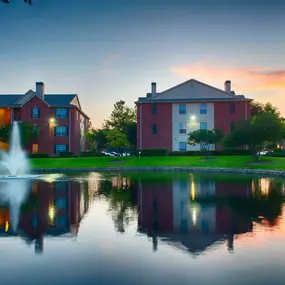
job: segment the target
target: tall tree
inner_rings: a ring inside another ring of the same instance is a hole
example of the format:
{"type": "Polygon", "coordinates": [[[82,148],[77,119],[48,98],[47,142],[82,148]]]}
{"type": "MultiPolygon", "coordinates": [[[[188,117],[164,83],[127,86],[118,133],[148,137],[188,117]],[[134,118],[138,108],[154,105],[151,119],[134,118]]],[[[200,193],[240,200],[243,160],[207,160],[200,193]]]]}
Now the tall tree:
{"type": "Polygon", "coordinates": [[[269,102],[265,104],[258,102],[253,101],[252,103],[251,101],[251,117],[260,116],[266,114],[271,114],[279,118],[281,118],[281,114],[277,107],[274,106],[270,103],[269,102]]]}
{"type": "Polygon", "coordinates": [[[112,129],[107,131],[106,140],[107,138],[107,146],[118,149],[120,149],[131,146],[130,145],[130,144],[125,133],[123,133],[116,129],[112,129]]]}
{"type": "Polygon", "coordinates": [[[188,144],[193,145],[200,145],[200,149],[203,151],[208,152],[210,151],[212,146],[220,142],[223,136],[223,131],[221,130],[208,130],[200,129],[189,133],[188,144]]]}
{"type": "Polygon", "coordinates": [[[107,141],[106,134],[107,136],[106,130],[102,129],[91,129],[87,132],[86,137],[87,138],[90,148],[93,150],[100,151],[105,148],[107,141]]]}
{"type": "Polygon", "coordinates": [[[264,148],[265,143],[274,143],[280,140],[284,139],[284,123],[277,117],[274,114],[266,113],[253,117],[251,121],[240,121],[236,123],[234,130],[225,138],[224,144],[228,147],[243,147],[247,146],[251,150],[254,161],[258,161],[258,152],[264,148]]]}
{"type": "Polygon", "coordinates": [[[110,116],[103,124],[103,129],[115,129],[121,132],[122,133],[126,134],[131,146],[135,146],[136,144],[136,109],[134,108],[128,107],[122,99],[114,104],[114,108],[110,116]]]}

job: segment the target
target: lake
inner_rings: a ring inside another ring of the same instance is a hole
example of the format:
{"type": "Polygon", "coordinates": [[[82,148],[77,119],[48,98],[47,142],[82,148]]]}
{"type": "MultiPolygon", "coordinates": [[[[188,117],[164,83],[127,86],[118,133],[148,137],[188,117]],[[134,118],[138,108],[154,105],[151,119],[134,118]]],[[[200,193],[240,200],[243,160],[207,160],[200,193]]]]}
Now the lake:
{"type": "Polygon", "coordinates": [[[86,173],[75,175],[50,174],[30,179],[22,179],[0,180],[0,268],[1,284],[41,285],[74,284],[82,285],[105,284],[220,284],[234,285],[241,284],[285,284],[285,206],[284,202],[285,184],[284,180],[235,175],[220,175],[165,173],[134,173],[128,174],[86,173]]]}

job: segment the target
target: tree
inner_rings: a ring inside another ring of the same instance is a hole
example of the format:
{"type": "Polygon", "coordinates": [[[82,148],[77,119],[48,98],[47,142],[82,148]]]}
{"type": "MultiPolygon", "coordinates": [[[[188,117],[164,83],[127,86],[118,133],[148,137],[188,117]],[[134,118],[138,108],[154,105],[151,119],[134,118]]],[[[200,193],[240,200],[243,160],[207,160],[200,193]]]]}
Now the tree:
{"type": "Polygon", "coordinates": [[[281,119],[282,119],[280,112],[277,107],[273,106],[272,104],[268,102],[269,103],[264,104],[257,102],[253,102],[255,101],[251,102],[251,117],[260,116],[266,114],[271,114],[281,119]]]}
{"type": "Polygon", "coordinates": [[[106,136],[107,142],[107,146],[118,149],[121,148],[129,147],[130,145],[130,144],[125,133],[123,133],[116,129],[112,129],[107,131],[106,136]]]}
{"type": "Polygon", "coordinates": [[[98,151],[102,150],[106,146],[107,142],[106,134],[107,136],[106,130],[102,129],[91,129],[87,132],[86,137],[87,139],[91,149],[98,151]]]}
{"type": "Polygon", "coordinates": [[[211,150],[211,146],[215,145],[216,144],[222,140],[223,134],[222,130],[207,130],[202,129],[194,131],[190,133],[189,132],[188,144],[193,145],[191,146],[200,145],[200,149],[203,151],[209,152],[211,150]]]}
{"type": "MultiPolygon", "coordinates": [[[[30,5],[32,5],[33,1],[31,0],[24,0],[24,2],[30,5]]],[[[10,0],[0,0],[0,2],[4,3],[5,4],[9,4],[10,2],[10,0]]]]}
{"type": "Polygon", "coordinates": [[[225,138],[224,144],[228,147],[243,147],[247,146],[252,152],[253,160],[258,162],[258,152],[264,148],[265,143],[274,143],[284,138],[284,124],[275,114],[265,113],[260,115],[253,117],[251,121],[240,121],[236,123],[234,130],[225,138]]]}
{"type": "MultiPolygon", "coordinates": [[[[26,146],[29,141],[33,138],[37,136],[38,136],[38,130],[39,132],[38,128],[35,134],[34,129],[34,128],[32,124],[28,123],[19,123],[20,134],[21,138],[21,142],[23,146],[26,146]]],[[[12,128],[13,125],[9,124],[5,125],[0,127],[0,141],[6,143],[8,143],[10,138],[10,135],[12,128]]]]}
{"type": "Polygon", "coordinates": [[[131,146],[136,146],[136,130],[137,126],[136,119],[136,109],[134,108],[127,107],[124,101],[120,100],[114,104],[114,108],[108,120],[106,120],[103,124],[103,129],[116,129],[125,134],[126,134],[131,146]]]}

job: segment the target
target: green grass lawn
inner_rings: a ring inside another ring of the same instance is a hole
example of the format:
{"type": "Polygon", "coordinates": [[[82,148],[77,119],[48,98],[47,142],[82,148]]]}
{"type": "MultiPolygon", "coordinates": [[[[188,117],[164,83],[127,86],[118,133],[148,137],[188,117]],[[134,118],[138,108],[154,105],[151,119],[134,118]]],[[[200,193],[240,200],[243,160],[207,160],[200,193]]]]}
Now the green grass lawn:
{"type": "Polygon", "coordinates": [[[143,157],[139,158],[135,157],[93,157],[87,158],[83,157],[73,158],[45,158],[31,159],[30,161],[32,168],[69,168],[92,167],[114,167],[129,166],[127,167],[136,166],[170,166],[193,167],[215,167],[238,168],[242,168],[278,170],[285,170],[285,158],[280,158],[262,157],[259,164],[253,164],[250,156],[220,156],[215,158],[215,160],[205,160],[198,156],[189,157],[143,157]]]}

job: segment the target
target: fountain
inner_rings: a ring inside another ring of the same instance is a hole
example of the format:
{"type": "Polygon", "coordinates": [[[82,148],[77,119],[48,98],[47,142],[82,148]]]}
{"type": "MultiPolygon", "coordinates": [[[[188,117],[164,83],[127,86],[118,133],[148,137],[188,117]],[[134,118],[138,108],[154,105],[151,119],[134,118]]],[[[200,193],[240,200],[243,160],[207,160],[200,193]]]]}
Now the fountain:
{"type": "Polygon", "coordinates": [[[14,122],[12,128],[10,143],[10,147],[9,151],[2,154],[2,159],[1,163],[6,167],[9,172],[9,176],[8,177],[14,178],[18,177],[19,174],[26,174],[29,170],[29,166],[26,154],[21,147],[20,136],[20,132],[19,127],[17,122],[14,122]]]}

